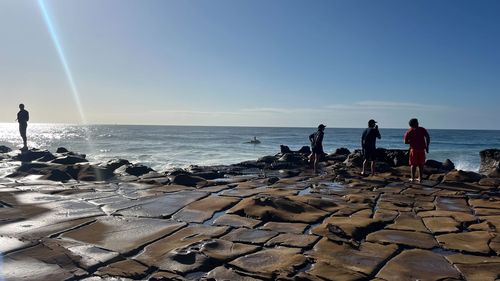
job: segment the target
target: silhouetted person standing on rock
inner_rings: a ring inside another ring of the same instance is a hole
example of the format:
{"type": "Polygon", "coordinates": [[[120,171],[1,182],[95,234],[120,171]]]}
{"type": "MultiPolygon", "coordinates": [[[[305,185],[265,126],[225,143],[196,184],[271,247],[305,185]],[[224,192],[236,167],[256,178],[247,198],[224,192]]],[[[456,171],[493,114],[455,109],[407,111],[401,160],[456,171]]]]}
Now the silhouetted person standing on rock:
{"type": "Polygon", "coordinates": [[[326,126],[322,124],[321,123],[318,127],[318,131],[314,133],[309,136],[309,139],[311,143],[311,148],[312,152],[310,156],[309,155],[309,160],[313,167],[314,173],[318,172],[317,171],[317,165],[321,157],[323,157],[324,153],[323,147],[322,143],[324,135],[324,130],[326,126]]]}
{"type": "Polygon", "coordinates": [[[19,131],[21,136],[23,140],[23,145],[24,143],[23,149],[27,149],[27,137],[26,133],[29,119],[29,113],[28,111],[24,109],[24,104],[20,104],[19,107],[20,111],[17,114],[17,120],[19,124],[19,131]]]}
{"type": "Polygon", "coordinates": [[[364,161],[362,171],[362,175],[366,175],[365,171],[366,169],[366,165],[370,160],[371,164],[371,176],[375,175],[375,171],[376,149],[376,138],[380,139],[381,137],[380,133],[378,129],[378,125],[376,125],[377,122],[372,119],[368,121],[368,128],[365,129],[362,135],[361,141],[364,161]]]}
{"type": "Polygon", "coordinates": [[[426,159],[426,152],[429,152],[430,137],[426,129],[422,127],[419,127],[418,119],[414,118],[409,121],[410,127],[404,136],[404,142],[410,145],[409,159],[409,163],[411,167],[411,176],[410,180],[411,182],[415,180],[416,182],[420,183],[422,179],[424,166],[426,159]],[[417,166],[419,171],[417,179],[415,177],[417,166]]]}

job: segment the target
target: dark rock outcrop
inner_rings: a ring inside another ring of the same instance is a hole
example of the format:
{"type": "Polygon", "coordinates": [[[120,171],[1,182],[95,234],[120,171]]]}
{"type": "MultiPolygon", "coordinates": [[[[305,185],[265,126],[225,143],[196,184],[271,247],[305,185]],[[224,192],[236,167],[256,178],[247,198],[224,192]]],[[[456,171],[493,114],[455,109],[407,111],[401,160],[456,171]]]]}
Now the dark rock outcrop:
{"type": "Polygon", "coordinates": [[[20,154],[17,155],[13,157],[13,160],[18,161],[25,162],[29,162],[45,157],[49,154],[51,154],[49,151],[45,150],[32,149],[30,150],[24,151],[20,154]]]}
{"type": "Polygon", "coordinates": [[[207,182],[204,178],[192,175],[184,174],[180,174],[169,178],[175,184],[187,186],[196,187],[201,187],[206,186],[207,182]]]}
{"type": "Polygon", "coordinates": [[[349,167],[361,167],[363,163],[363,156],[361,150],[355,150],[355,151],[348,155],[347,159],[343,162],[349,167]]]}
{"type": "Polygon", "coordinates": [[[108,169],[103,167],[90,165],[76,165],[72,168],[76,168],[78,169],[78,173],[76,177],[77,180],[82,181],[104,181],[112,179],[114,176],[113,169],[108,169]]]}
{"type": "Polygon", "coordinates": [[[138,164],[127,164],[129,165],[124,165],[114,171],[119,174],[124,174],[124,173],[135,176],[141,176],[150,172],[154,170],[144,165],[138,164]]]}
{"type": "Polygon", "coordinates": [[[63,147],[59,147],[58,149],[57,147],[56,153],[66,153],[70,152],[70,151],[63,147]]]}
{"type": "Polygon", "coordinates": [[[276,156],[265,156],[260,158],[256,161],[258,162],[267,163],[265,164],[270,164],[274,162],[278,159],[276,156]]]}
{"type": "Polygon", "coordinates": [[[480,152],[480,156],[481,160],[479,172],[488,176],[493,177],[500,177],[500,150],[498,149],[488,149],[480,152]]]}
{"type": "Polygon", "coordinates": [[[100,166],[108,170],[112,170],[113,171],[125,165],[129,165],[130,163],[128,160],[124,159],[112,159],[100,165],[100,166]]]}
{"type": "Polygon", "coordinates": [[[72,156],[68,155],[69,156],[63,156],[55,159],[50,162],[53,163],[54,163],[66,165],[72,165],[74,164],[87,162],[89,161],[84,158],[81,158],[76,156],[72,156]]]}
{"type": "Polygon", "coordinates": [[[54,181],[59,181],[64,182],[73,179],[73,177],[67,173],[63,171],[55,169],[54,170],[50,170],[47,174],[42,177],[42,179],[54,181]]]}
{"type": "Polygon", "coordinates": [[[7,153],[12,151],[12,149],[6,146],[1,145],[0,148],[0,153],[7,153]]]}
{"type": "Polygon", "coordinates": [[[311,152],[310,147],[308,146],[304,146],[300,149],[297,151],[292,151],[288,146],[284,145],[280,145],[280,150],[281,154],[294,153],[306,154],[310,154],[311,152]]]}
{"type": "Polygon", "coordinates": [[[445,175],[444,180],[446,182],[466,182],[468,183],[477,182],[481,180],[483,176],[480,174],[473,172],[469,171],[455,170],[450,172],[445,175]]]}
{"type": "Polygon", "coordinates": [[[334,155],[349,155],[351,153],[349,149],[345,148],[339,148],[335,151],[334,155]]]}

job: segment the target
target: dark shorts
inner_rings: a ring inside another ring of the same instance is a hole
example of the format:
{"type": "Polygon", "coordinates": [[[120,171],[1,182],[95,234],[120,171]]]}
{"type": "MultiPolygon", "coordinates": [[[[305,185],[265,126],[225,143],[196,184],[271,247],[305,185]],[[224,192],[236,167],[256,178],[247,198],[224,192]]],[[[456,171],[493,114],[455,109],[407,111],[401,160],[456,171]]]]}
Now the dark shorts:
{"type": "Polygon", "coordinates": [[[364,149],[363,152],[363,159],[369,161],[375,161],[376,159],[376,149],[364,149]]]}
{"type": "Polygon", "coordinates": [[[312,149],[312,153],[319,154],[324,154],[323,147],[321,146],[317,146],[319,147],[313,147],[312,149]]]}
{"type": "Polygon", "coordinates": [[[27,125],[28,124],[19,123],[19,131],[22,137],[24,138],[26,137],[27,125]]]}

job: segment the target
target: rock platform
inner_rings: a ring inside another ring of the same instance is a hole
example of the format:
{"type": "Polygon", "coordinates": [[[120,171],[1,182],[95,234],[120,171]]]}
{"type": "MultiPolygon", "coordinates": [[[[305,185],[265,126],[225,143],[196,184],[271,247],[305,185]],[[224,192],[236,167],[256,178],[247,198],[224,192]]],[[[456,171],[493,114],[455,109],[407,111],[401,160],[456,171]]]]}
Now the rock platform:
{"type": "Polygon", "coordinates": [[[300,152],[288,152],[296,156],[277,155],[229,166],[197,167],[160,173],[143,167],[144,173],[134,174],[139,166],[123,161],[108,163],[86,163],[83,156],[40,156],[53,162],[43,165],[38,161],[19,162],[15,152],[0,153],[3,163],[13,163],[12,176],[0,178],[0,250],[1,254],[0,273],[5,280],[311,280],[497,280],[500,276],[500,180],[473,173],[442,169],[434,164],[426,167],[426,177],[422,184],[408,183],[409,167],[378,162],[383,172],[375,176],[361,176],[359,167],[350,161],[357,155],[329,155],[322,164],[320,174],[314,174],[307,167],[300,152]],[[57,181],[47,179],[55,170],[66,173],[57,181]],[[96,170],[107,175],[105,180],[96,180],[96,170]]]}

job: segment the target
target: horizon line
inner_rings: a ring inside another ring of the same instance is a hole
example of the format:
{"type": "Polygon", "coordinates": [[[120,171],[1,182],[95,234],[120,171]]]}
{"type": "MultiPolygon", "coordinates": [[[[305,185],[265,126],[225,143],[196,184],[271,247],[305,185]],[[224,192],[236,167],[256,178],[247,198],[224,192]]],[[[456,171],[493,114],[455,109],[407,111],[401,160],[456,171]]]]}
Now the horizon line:
{"type": "MultiPolygon", "coordinates": [[[[314,128],[315,130],[318,126],[274,126],[252,125],[201,125],[191,124],[187,125],[171,124],[136,124],[114,123],[94,123],[80,124],[76,123],[42,122],[38,122],[29,124],[36,125],[56,125],[79,126],[147,126],[156,127],[160,126],[173,127],[216,127],[239,128],[286,128],[309,129],[314,128]]],[[[425,127],[426,129],[433,130],[455,130],[478,131],[500,131],[500,129],[468,128],[433,128],[425,127]]],[[[368,127],[332,127],[326,126],[326,128],[339,129],[363,129],[368,127]]],[[[401,127],[382,127],[379,129],[402,129],[400,130],[408,129],[408,127],[403,128],[401,127]]],[[[10,122],[0,122],[0,125],[5,125],[10,124],[15,125],[18,123],[10,122]]]]}

